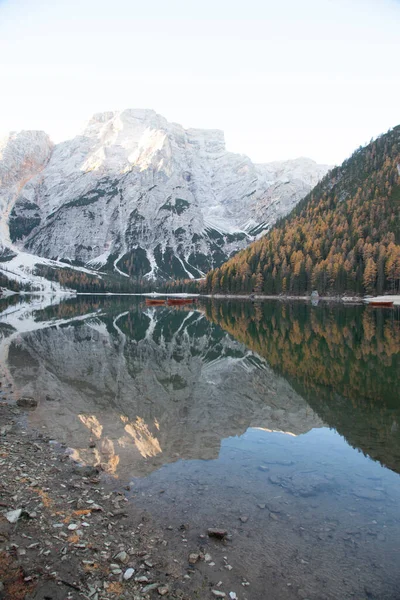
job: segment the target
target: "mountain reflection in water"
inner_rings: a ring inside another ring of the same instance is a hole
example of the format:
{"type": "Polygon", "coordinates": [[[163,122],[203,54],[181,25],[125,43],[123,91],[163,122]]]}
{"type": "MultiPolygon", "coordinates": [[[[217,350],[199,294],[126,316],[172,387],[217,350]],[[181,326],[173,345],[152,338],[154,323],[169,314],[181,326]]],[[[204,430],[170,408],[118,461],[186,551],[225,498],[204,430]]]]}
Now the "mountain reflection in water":
{"type": "MultiPolygon", "coordinates": [[[[298,435],[325,424],[336,429],[352,445],[395,471],[400,470],[400,395],[397,383],[400,370],[400,324],[398,311],[374,311],[362,306],[318,306],[269,302],[256,304],[232,301],[204,302],[194,308],[146,307],[138,299],[90,297],[70,300],[34,312],[20,320],[22,325],[30,319],[33,331],[7,333],[7,364],[18,394],[34,396],[40,400],[39,409],[30,415],[31,424],[45,424],[55,437],[74,449],[75,458],[91,463],[101,463],[107,471],[121,476],[142,475],[178,459],[213,459],[218,457],[222,439],[244,433],[250,426],[298,435]],[[96,440],[96,449],[89,449],[89,438],[96,440]]],[[[4,332],[10,319],[4,315],[0,323],[4,332]]]]}
{"type": "Polygon", "coordinates": [[[64,314],[73,319],[72,306],[78,315],[87,312],[92,316],[84,320],[74,320],[19,335],[8,343],[8,363],[18,394],[34,396],[40,400],[39,408],[30,415],[31,424],[45,424],[53,436],[74,449],[74,457],[89,463],[101,463],[104,469],[119,476],[144,475],[164,464],[179,459],[214,459],[218,457],[222,438],[241,435],[251,426],[300,434],[322,425],[321,421],[285,379],[275,374],[265,361],[209,320],[202,310],[146,307],[111,301],[109,310],[106,304],[64,303],[35,314],[35,319],[47,321],[51,316],[57,323],[64,314]],[[89,438],[96,440],[96,449],[89,449],[89,438]]]}

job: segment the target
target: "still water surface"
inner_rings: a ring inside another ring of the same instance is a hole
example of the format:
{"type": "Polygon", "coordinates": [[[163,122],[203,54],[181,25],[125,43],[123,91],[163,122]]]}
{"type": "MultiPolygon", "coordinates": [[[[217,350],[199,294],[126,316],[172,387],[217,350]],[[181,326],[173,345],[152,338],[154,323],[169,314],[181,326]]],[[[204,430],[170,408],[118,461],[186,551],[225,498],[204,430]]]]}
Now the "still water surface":
{"type": "Polygon", "coordinates": [[[268,598],[339,599],[400,599],[400,309],[371,309],[361,306],[290,304],[274,302],[201,301],[190,307],[145,307],[143,299],[86,297],[48,306],[36,300],[34,304],[2,304],[0,318],[2,377],[14,385],[15,395],[29,395],[40,399],[39,408],[28,416],[33,427],[46,427],[51,436],[71,447],[74,458],[90,464],[98,464],[122,485],[132,482],[131,500],[175,528],[185,523],[184,544],[198,544],[198,534],[211,526],[225,527],[232,535],[232,543],[216,561],[217,579],[236,578],[238,598],[252,600],[268,598]],[[251,584],[242,588],[243,577],[251,584]],[[97,448],[88,447],[93,439],[97,448]]]}

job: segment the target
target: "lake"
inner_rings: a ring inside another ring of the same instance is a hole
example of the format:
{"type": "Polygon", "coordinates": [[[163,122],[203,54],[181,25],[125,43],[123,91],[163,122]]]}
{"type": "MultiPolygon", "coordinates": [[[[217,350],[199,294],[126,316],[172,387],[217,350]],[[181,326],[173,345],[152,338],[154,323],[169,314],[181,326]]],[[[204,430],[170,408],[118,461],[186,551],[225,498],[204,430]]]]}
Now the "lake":
{"type": "Polygon", "coordinates": [[[238,579],[239,599],[360,599],[393,600],[400,597],[400,308],[388,309],[320,303],[316,307],[304,302],[211,300],[205,299],[184,307],[146,306],[143,297],[82,296],[61,301],[37,298],[21,301],[17,298],[0,301],[0,349],[3,397],[11,383],[14,397],[25,395],[39,399],[39,408],[26,414],[30,426],[45,430],[53,439],[66,444],[72,457],[87,464],[100,464],[108,478],[123,489],[130,483],[129,500],[170,527],[182,527],[183,544],[198,543],[199,533],[212,526],[226,528],[232,538],[220,556],[213,556],[206,568],[218,572],[217,579],[238,579]]]}

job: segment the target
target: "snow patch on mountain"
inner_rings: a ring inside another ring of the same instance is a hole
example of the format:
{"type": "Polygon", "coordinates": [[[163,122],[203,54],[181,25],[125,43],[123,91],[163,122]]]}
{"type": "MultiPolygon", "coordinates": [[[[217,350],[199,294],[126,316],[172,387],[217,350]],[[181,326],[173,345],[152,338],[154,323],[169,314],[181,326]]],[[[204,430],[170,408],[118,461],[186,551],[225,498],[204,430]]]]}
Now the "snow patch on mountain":
{"type": "Polygon", "coordinates": [[[87,269],[83,267],[79,267],[53,260],[47,259],[23,252],[17,250],[14,256],[9,260],[0,262],[0,274],[6,277],[8,280],[16,282],[22,286],[28,286],[34,293],[64,295],[75,294],[75,290],[69,290],[61,286],[57,281],[50,281],[44,277],[37,274],[37,267],[44,266],[56,270],[68,268],[80,272],[95,276],[101,279],[101,275],[96,271],[87,269]]]}

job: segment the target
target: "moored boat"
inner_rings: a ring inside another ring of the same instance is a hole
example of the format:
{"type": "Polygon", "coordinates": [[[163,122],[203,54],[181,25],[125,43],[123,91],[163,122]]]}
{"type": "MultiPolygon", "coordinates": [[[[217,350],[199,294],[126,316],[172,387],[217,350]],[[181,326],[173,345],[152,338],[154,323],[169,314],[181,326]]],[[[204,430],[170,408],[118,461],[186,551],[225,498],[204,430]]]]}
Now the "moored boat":
{"type": "Polygon", "coordinates": [[[195,302],[195,299],[193,298],[168,298],[167,303],[167,304],[172,306],[179,305],[184,305],[191,304],[195,302]]]}
{"type": "Polygon", "coordinates": [[[389,301],[374,300],[372,301],[368,302],[369,306],[376,307],[388,307],[390,308],[394,306],[394,302],[393,301],[389,301]]]}
{"type": "Polygon", "coordinates": [[[165,299],[156,299],[146,298],[145,302],[147,306],[148,305],[153,306],[165,305],[165,299]]]}

